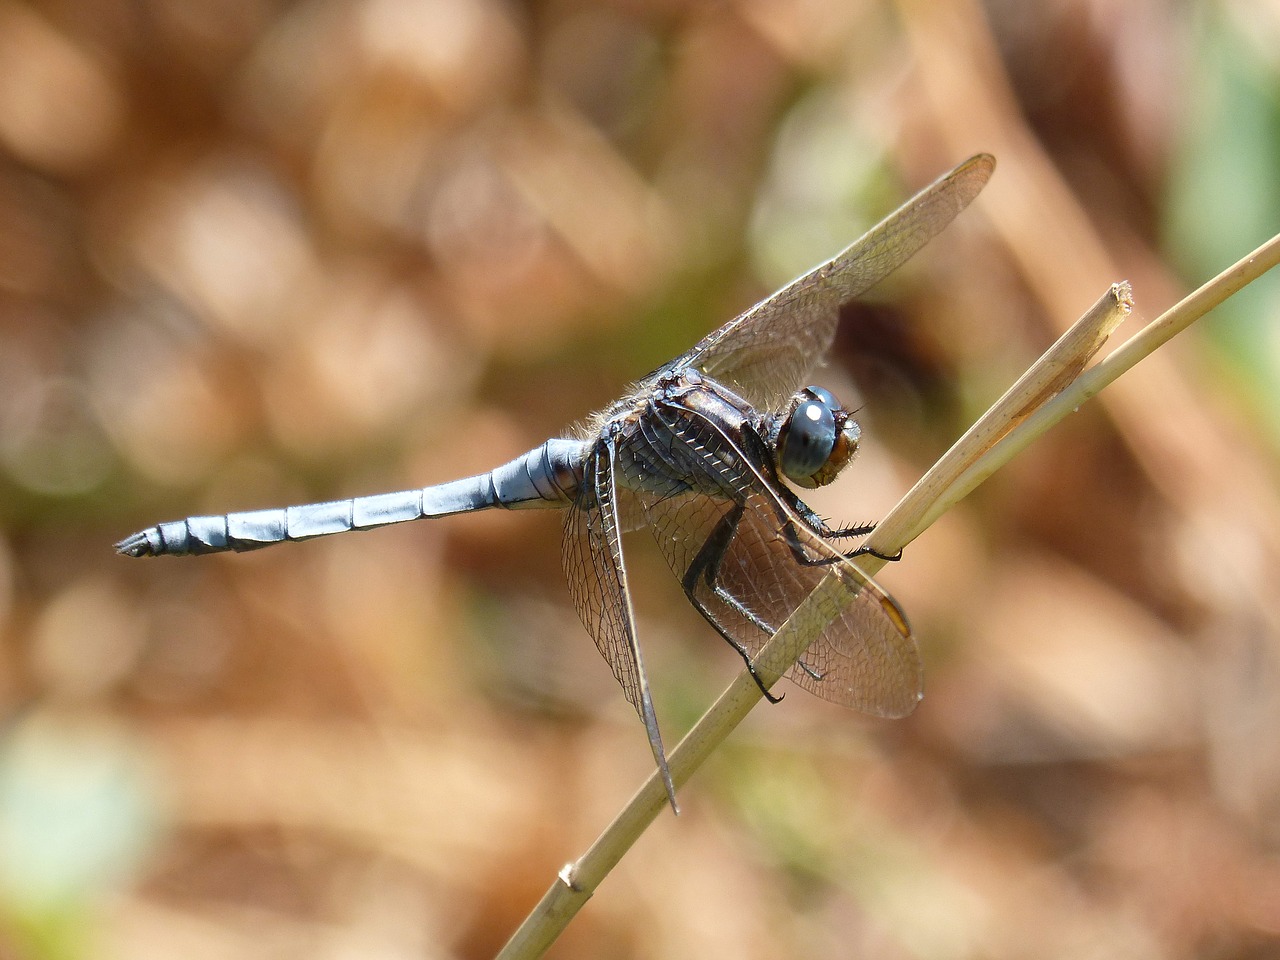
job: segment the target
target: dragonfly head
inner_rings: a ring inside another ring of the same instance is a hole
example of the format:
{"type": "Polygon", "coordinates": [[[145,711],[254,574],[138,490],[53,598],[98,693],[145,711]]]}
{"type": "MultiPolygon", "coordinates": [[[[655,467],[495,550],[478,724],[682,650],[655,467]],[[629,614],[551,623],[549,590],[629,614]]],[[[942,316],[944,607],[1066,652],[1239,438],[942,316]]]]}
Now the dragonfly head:
{"type": "Polygon", "coordinates": [[[809,386],[797,393],[792,399],[789,413],[780,422],[774,442],[777,466],[786,477],[801,487],[812,489],[830,483],[856,454],[860,439],[860,427],[850,414],[828,390],[818,386],[809,386]]]}

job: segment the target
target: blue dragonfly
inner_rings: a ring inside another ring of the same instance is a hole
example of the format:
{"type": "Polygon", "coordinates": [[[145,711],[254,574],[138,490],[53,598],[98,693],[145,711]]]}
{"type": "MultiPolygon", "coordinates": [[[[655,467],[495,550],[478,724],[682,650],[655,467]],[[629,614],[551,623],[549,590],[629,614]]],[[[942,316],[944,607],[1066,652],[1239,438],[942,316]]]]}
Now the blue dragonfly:
{"type": "Polygon", "coordinates": [[[887,718],[911,713],[922,694],[922,663],[905,616],[892,598],[858,567],[854,541],[869,534],[874,525],[832,528],[802,501],[791,485],[807,490],[830,483],[853,458],[861,441],[859,424],[829,390],[806,382],[834,339],[839,309],[908,260],[975,198],[994,170],[994,158],[980,153],[933,182],[837,256],[808,272],[703,338],[694,347],[642,379],[573,436],[554,438],[486,474],[408,491],[161,523],[118,542],[117,551],[132,557],[247,551],[278,543],[492,508],[557,508],[565,511],[562,563],[576,611],[644,725],[673,809],[677,804],[638,639],[622,544],[624,530],[649,529],[691,604],[751,667],[754,655],[834,566],[858,592],[789,669],[788,679],[823,699],[887,718]]]}

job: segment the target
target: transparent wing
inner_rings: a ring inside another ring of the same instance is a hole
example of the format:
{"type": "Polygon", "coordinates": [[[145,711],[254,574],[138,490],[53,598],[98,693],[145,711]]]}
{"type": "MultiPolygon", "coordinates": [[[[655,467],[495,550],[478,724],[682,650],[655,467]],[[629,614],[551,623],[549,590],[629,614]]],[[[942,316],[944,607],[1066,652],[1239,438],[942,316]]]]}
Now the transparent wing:
{"type": "Polygon", "coordinates": [[[656,762],[661,772],[673,810],[678,808],[639,647],[621,543],[624,516],[636,513],[634,505],[627,502],[631,496],[622,490],[625,500],[620,504],[615,479],[615,458],[611,442],[602,438],[585,460],[583,483],[576,503],[570,507],[565,521],[562,560],[573,603],[583,623],[644,724],[656,762]]]}
{"type": "Polygon", "coordinates": [[[926,187],[841,253],[789,284],[704,338],[676,364],[690,364],[727,385],[761,410],[778,410],[793,393],[807,384],[810,373],[832,343],[840,306],[860,295],[905,262],[956,217],[980,192],[994,169],[995,159],[982,153],[971,158],[926,187]]]}
{"type": "Polygon", "coordinates": [[[743,656],[752,657],[830,572],[840,577],[857,593],[828,624],[788,674],[789,679],[819,697],[875,715],[898,718],[914,710],[923,684],[920,657],[904,616],[891,597],[829,543],[812,532],[794,510],[769,487],[778,481],[753,463],[759,451],[742,449],[743,438],[735,439],[699,414],[665,405],[661,425],[648,424],[645,442],[661,448],[676,474],[689,479],[683,493],[667,496],[642,491],[639,495],[657,543],[696,608],[743,656]]]}

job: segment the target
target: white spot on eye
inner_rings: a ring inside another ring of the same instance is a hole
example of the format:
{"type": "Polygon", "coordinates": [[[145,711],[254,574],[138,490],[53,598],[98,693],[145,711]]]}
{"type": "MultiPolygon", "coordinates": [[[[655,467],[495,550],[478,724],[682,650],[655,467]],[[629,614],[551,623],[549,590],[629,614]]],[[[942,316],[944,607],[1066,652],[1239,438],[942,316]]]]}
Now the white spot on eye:
{"type": "Polygon", "coordinates": [[[805,405],[804,416],[811,421],[817,422],[821,419],[822,413],[822,408],[818,405],[813,403],[805,405]]]}

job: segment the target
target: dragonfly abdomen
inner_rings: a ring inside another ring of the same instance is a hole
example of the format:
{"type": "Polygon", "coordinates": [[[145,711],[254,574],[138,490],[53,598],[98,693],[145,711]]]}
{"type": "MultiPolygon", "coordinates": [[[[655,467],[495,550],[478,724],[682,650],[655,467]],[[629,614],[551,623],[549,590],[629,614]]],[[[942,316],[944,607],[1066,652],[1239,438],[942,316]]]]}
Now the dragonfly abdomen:
{"type": "Polygon", "coordinates": [[[435,487],[335,501],[213,516],[199,516],[157,524],[116,544],[118,552],[131,556],[196,555],[229,551],[243,552],[287,541],[298,541],[331,534],[366,529],[469,509],[481,509],[492,504],[486,503],[489,487],[485,477],[474,477],[435,487]],[[426,512],[429,507],[442,508],[455,507],[426,512]]]}
{"type": "Polygon", "coordinates": [[[327,535],[495,507],[564,507],[577,495],[584,445],[581,441],[553,439],[488,473],[419,489],[327,502],[213,516],[199,516],[159,524],[126,538],[116,545],[117,551],[128,556],[197,555],[229,551],[244,552],[281,542],[305,540],[327,535]]]}

